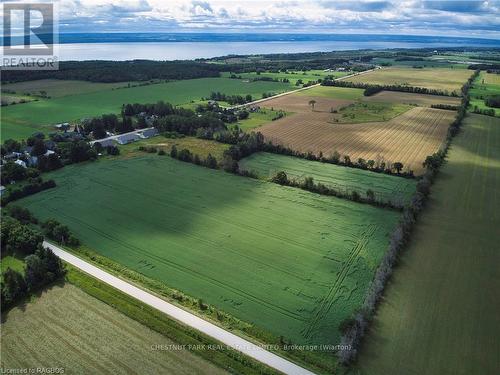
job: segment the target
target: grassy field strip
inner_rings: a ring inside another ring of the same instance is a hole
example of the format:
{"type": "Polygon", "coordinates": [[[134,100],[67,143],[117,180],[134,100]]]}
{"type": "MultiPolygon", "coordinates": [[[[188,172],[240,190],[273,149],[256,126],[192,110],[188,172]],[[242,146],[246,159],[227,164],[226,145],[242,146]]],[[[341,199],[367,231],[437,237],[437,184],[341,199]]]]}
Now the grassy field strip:
{"type": "Polygon", "coordinates": [[[296,374],[313,375],[313,373],[277,355],[267,351],[262,348],[192,314],[120,279],[67,252],[62,249],[47,242],[44,242],[44,246],[48,247],[63,260],[121,291],[163,312],[173,318],[212,337],[221,342],[271,367],[288,374],[296,374]]]}
{"type": "Polygon", "coordinates": [[[369,188],[373,190],[377,199],[391,200],[395,203],[408,203],[415,190],[416,184],[415,180],[402,178],[385,174],[377,173],[325,163],[306,160],[289,156],[266,153],[256,153],[240,161],[240,169],[252,171],[256,172],[260,177],[269,178],[273,176],[280,171],[285,171],[289,177],[302,180],[306,177],[313,177],[315,182],[319,182],[348,194],[354,191],[358,191],[363,196],[369,188]]]}
{"type": "Polygon", "coordinates": [[[352,374],[382,375],[403,374],[451,375],[494,374],[499,369],[500,329],[498,314],[500,303],[496,292],[500,289],[498,239],[500,195],[500,119],[478,115],[468,115],[464,122],[462,132],[454,139],[447,162],[441,170],[433,187],[429,205],[420,218],[410,244],[393,276],[371,330],[362,349],[357,368],[352,374]]]}
{"type": "Polygon", "coordinates": [[[388,235],[398,219],[398,213],[333,197],[322,196],[301,190],[241,177],[180,162],[165,156],[146,154],[138,157],[110,160],[67,167],[49,175],[58,183],[56,188],[19,201],[18,205],[28,208],[40,221],[52,217],[67,225],[85,245],[114,261],[194,297],[202,297],[205,302],[278,337],[282,335],[297,343],[335,344],[339,338],[338,325],[358,307],[364,297],[364,292],[388,244],[388,235]],[[337,297],[337,301],[315,336],[309,339],[302,335],[318,302],[328,294],[334,278],[369,225],[379,226],[351,269],[337,297]]]}
{"type": "Polygon", "coordinates": [[[14,308],[5,314],[1,332],[2,343],[1,352],[1,368],[64,368],[66,373],[98,373],[102,374],[125,373],[129,374],[148,373],[201,374],[226,374],[224,370],[219,369],[212,364],[185,350],[151,350],[153,345],[175,345],[175,342],[116,311],[113,307],[95,299],[72,285],[66,284],[53,286],[27,305],[14,308]]]}

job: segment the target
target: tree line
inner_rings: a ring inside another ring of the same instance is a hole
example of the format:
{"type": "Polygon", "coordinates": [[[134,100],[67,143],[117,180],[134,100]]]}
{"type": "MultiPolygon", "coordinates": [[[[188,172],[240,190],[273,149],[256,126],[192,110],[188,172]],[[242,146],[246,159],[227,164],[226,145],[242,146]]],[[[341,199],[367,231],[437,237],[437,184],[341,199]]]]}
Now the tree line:
{"type": "Polygon", "coordinates": [[[455,119],[448,129],[447,137],[440,151],[428,156],[422,165],[426,168],[425,174],[418,180],[416,192],[409,205],[404,209],[399,222],[391,236],[389,247],[377,269],[369,287],[362,307],[349,318],[342,322],[339,328],[342,334],[340,345],[349,349],[337,351],[337,356],[341,365],[350,365],[356,358],[363,338],[375,314],[376,309],[382,297],[386,285],[392,274],[394,268],[397,264],[400,255],[410,240],[416,222],[420,213],[424,207],[430,193],[435,178],[444,162],[452,140],[459,132],[470,100],[468,92],[480,72],[477,69],[474,73],[462,87],[462,100],[455,119]]]}
{"type": "Polygon", "coordinates": [[[217,77],[220,75],[221,67],[211,64],[193,61],[163,61],[135,60],[131,61],[60,61],[58,70],[26,70],[20,71],[18,70],[2,71],[1,83],[47,79],[81,80],[95,82],[114,82],[137,81],[146,81],[155,79],[170,80],[177,80],[210,77],[217,77]]]}
{"type": "Polygon", "coordinates": [[[422,87],[418,87],[402,85],[376,85],[365,83],[358,83],[354,82],[326,79],[322,81],[321,85],[326,86],[330,86],[343,87],[365,89],[364,94],[365,96],[369,96],[384,90],[389,91],[395,91],[413,93],[436,95],[457,97],[459,95],[454,91],[450,92],[446,90],[431,89],[422,87]]]}
{"type": "MultiPolygon", "coordinates": [[[[301,180],[293,179],[289,179],[285,171],[279,171],[274,176],[269,179],[269,181],[285,186],[295,187],[298,188],[322,195],[333,196],[346,199],[360,203],[367,203],[375,206],[400,210],[402,210],[403,206],[389,200],[385,200],[377,199],[374,191],[368,188],[364,196],[359,192],[355,190],[345,193],[319,182],[315,183],[313,177],[305,177],[301,180]]],[[[248,176],[255,176],[253,173],[245,171],[239,171],[240,174],[248,176]]]]}
{"type": "Polygon", "coordinates": [[[2,309],[8,308],[21,299],[62,277],[65,273],[64,267],[60,259],[49,249],[43,247],[43,237],[39,232],[32,230],[29,226],[24,224],[13,218],[7,216],[3,218],[1,229],[1,243],[4,255],[14,255],[17,257],[24,257],[24,272],[22,273],[16,271],[9,268],[2,273],[2,279],[0,287],[1,301],[1,305],[2,309]]]}

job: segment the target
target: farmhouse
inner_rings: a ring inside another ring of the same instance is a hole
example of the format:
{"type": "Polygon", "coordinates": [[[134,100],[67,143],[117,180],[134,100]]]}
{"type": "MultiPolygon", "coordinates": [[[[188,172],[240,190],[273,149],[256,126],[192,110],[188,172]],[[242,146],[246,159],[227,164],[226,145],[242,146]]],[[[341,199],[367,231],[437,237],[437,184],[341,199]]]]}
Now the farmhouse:
{"type": "Polygon", "coordinates": [[[159,134],[158,130],[155,128],[149,128],[151,129],[146,129],[143,131],[138,133],[139,136],[144,139],[150,138],[155,136],[159,134]]]}
{"type": "Polygon", "coordinates": [[[136,133],[127,133],[129,134],[124,134],[117,137],[116,140],[118,144],[124,145],[138,140],[142,138],[136,133]]]}
{"type": "Polygon", "coordinates": [[[115,145],[114,144],[114,140],[112,139],[103,139],[105,140],[100,140],[93,142],[94,145],[98,143],[104,148],[115,145]]]}

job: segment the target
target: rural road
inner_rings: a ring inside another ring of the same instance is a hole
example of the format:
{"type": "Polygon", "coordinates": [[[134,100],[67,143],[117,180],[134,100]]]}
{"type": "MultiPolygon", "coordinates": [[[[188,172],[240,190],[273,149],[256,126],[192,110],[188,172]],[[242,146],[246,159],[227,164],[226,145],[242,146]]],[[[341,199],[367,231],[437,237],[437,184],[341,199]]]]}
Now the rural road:
{"type": "Polygon", "coordinates": [[[188,326],[200,331],[224,344],[237,350],[273,368],[286,374],[299,375],[314,375],[314,373],[303,368],[244,339],[221,328],[162,299],[119,278],[48,242],[44,241],[43,245],[51,249],[58,257],[94,277],[156,309],[166,314],[172,318],[188,326]]]}
{"type": "MultiPolygon", "coordinates": [[[[322,85],[318,83],[310,86],[304,87],[294,90],[284,92],[270,97],[259,99],[254,101],[239,105],[233,106],[228,109],[236,109],[250,106],[280,97],[296,93],[302,91],[317,87],[322,85]]],[[[365,74],[381,68],[382,67],[376,67],[376,68],[352,74],[334,79],[335,81],[339,81],[348,78],[365,74]]]]}

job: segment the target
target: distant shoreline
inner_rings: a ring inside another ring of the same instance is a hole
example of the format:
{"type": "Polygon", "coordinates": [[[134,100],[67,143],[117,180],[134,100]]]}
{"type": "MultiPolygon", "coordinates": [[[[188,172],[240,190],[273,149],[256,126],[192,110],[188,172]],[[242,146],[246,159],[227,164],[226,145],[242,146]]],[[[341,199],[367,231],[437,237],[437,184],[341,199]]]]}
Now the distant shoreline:
{"type": "MultiPolygon", "coordinates": [[[[453,36],[392,35],[388,34],[313,34],[249,33],[152,33],[59,33],[59,44],[102,43],[171,43],[194,42],[209,42],[213,43],[220,42],[336,42],[352,42],[363,43],[376,42],[421,44],[425,47],[428,43],[455,46],[459,45],[468,46],[500,46],[500,40],[491,38],[480,38],[453,36]]],[[[22,44],[23,36],[12,37],[12,45],[22,44]]]]}

